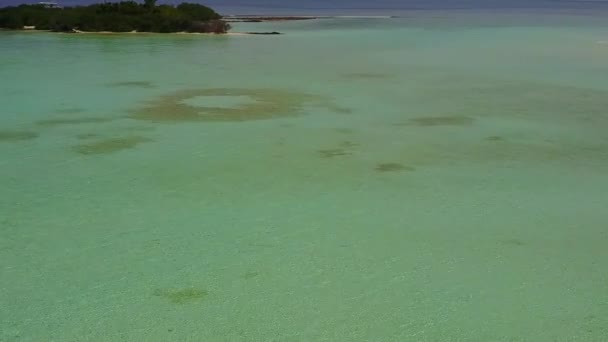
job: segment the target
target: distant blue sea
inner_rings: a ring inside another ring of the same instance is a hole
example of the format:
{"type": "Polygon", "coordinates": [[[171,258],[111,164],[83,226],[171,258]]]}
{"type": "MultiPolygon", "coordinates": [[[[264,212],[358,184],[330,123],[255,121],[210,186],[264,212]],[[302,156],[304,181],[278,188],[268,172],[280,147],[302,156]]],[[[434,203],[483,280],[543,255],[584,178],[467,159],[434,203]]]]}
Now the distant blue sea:
{"type": "MultiPolygon", "coordinates": [[[[191,0],[188,2],[199,2],[213,7],[225,14],[249,13],[256,14],[264,13],[273,14],[279,13],[302,14],[397,14],[410,10],[475,9],[485,10],[492,9],[560,10],[608,10],[608,0],[380,0],[376,1],[360,0],[336,0],[332,1],[316,0],[214,0],[203,1],[191,0]]],[[[79,5],[100,2],[97,0],[56,0],[62,5],[79,5]]],[[[2,5],[13,5],[21,3],[36,3],[38,0],[1,0],[2,5]]],[[[179,3],[183,0],[165,0],[158,3],[179,3]]]]}

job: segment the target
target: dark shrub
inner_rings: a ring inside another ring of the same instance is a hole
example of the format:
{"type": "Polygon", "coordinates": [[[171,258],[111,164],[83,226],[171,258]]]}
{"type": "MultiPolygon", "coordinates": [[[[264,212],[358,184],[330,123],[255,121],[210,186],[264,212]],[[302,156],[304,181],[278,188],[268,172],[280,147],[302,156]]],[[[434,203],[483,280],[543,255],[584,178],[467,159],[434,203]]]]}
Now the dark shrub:
{"type": "Polygon", "coordinates": [[[51,9],[38,5],[23,5],[16,7],[0,8],[0,28],[21,29],[25,26],[34,26],[38,29],[46,29],[67,32],[76,29],[84,31],[101,31],[124,32],[132,31],[149,32],[178,32],[185,31],[223,33],[227,32],[230,26],[221,20],[221,16],[210,8],[198,4],[184,3],[177,6],[163,5],[156,6],[156,0],[146,0],[144,4],[140,4],[134,1],[127,1],[112,3],[107,2],[86,6],[51,9]]]}

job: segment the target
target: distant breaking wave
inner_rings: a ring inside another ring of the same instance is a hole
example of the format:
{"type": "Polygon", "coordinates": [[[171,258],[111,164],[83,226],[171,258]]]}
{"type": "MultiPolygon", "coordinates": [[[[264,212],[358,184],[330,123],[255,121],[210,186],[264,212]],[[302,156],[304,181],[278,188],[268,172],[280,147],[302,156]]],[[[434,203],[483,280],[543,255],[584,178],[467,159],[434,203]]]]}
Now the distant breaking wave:
{"type": "Polygon", "coordinates": [[[331,18],[340,18],[359,19],[385,19],[396,18],[399,16],[379,15],[338,15],[336,16],[331,16],[331,18]]]}

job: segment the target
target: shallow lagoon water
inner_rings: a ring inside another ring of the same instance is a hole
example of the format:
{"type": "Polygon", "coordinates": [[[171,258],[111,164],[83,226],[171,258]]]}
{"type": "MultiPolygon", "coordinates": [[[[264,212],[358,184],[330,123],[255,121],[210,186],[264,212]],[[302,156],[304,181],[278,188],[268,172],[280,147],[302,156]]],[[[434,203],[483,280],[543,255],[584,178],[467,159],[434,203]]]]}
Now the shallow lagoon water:
{"type": "Polygon", "coordinates": [[[72,35],[0,32],[0,341],[602,341],[608,339],[608,241],[606,201],[608,197],[608,44],[608,25],[582,16],[497,16],[456,13],[427,14],[403,19],[340,19],[236,26],[236,30],[276,30],[288,33],[278,37],[249,36],[72,35]]]}

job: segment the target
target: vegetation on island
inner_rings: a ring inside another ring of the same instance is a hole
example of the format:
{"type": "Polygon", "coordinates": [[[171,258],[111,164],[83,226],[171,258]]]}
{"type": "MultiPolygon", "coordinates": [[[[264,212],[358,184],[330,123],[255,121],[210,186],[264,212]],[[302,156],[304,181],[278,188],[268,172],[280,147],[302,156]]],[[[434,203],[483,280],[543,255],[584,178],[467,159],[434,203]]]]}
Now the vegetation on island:
{"type": "Polygon", "coordinates": [[[111,3],[106,2],[87,6],[80,6],[60,8],[49,8],[43,5],[24,5],[0,8],[0,28],[9,29],[23,29],[27,27],[34,28],[38,30],[48,30],[60,32],[99,32],[103,31],[116,32],[157,32],[161,33],[182,32],[225,33],[230,29],[230,25],[223,20],[221,16],[212,9],[202,5],[191,3],[183,3],[177,6],[167,5],[157,5],[155,0],[146,0],[141,4],[134,1],[126,1],[111,3]]]}

